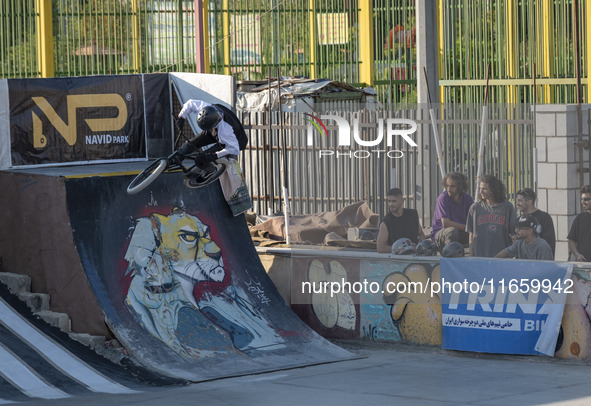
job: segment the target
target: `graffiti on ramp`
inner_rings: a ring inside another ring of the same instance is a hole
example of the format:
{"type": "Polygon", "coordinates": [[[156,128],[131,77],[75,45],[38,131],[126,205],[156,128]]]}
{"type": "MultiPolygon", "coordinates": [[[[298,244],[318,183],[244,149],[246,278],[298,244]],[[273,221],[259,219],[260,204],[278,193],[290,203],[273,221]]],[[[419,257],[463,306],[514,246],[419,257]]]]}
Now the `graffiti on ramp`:
{"type": "Polygon", "coordinates": [[[131,176],[66,177],[67,204],[76,246],[88,280],[105,314],[108,325],[135,358],[145,366],[167,375],[193,381],[260,372],[353,358],[352,354],[326,341],[303,323],[282,299],[261,264],[249,233],[244,216],[233,216],[224,199],[219,182],[200,189],[190,189],[183,186],[181,176],[177,174],[163,174],[147,189],[131,197],[125,191],[131,176]]]}
{"type": "Polygon", "coordinates": [[[225,272],[221,249],[211,237],[208,226],[197,217],[175,207],[168,215],[153,214],[137,219],[125,256],[128,263],[127,274],[131,274],[132,278],[125,302],[139,324],[183,357],[202,357],[235,350],[256,349],[268,349],[281,344],[284,340],[275,330],[269,327],[255,303],[248,298],[244,291],[231,285],[231,276],[225,272]],[[215,293],[203,291],[198,301],[193,293],[199,284],[206,281],[223,284],[223,289],[215,293]]]}

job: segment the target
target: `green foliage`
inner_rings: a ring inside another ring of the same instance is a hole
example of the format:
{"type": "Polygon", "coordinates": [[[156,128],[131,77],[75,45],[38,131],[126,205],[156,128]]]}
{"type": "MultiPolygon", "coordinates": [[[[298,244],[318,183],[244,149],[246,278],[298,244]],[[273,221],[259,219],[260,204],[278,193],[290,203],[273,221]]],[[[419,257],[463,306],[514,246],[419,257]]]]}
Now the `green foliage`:
{"type": "Polygon", "coordinates": [[[32,42],[23,42],[17,45],[10,47],[6,50],[6,57],[3,57],[0,63],[0,77],[7,78],[13,78],[36,77],[38,74],[36,62],[37,60],[36,49],[37,51],[36,41],[32,42]]]}
{"type": "Polygon", "coordinates": [[[81,74],[112,74],[123,73],[129,66],[129,62],[133,49],[133,44],[131,40],[133,21],[131,17],[131,2],[123,0],[93,0],[75,1],[69,0],[65,6],[60,8],[54,3],[53,23],[54,29],[54,39],[57,58],[56,59],[56,75],[81,74]]]}

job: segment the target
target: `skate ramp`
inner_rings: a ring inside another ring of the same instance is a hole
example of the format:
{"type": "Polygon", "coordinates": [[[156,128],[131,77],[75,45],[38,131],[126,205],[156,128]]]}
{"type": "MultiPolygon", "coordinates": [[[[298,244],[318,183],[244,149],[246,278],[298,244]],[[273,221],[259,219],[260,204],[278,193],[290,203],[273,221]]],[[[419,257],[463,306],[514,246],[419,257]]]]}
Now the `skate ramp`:
{"type": "Polygon", "coordinates": [[[64,176],[65,190],[70,224],[79,258],[95,296],[105,314],[109,327],[137,361],[145,366],[168,376],[195,381],[296,367],[353,358],[353,355],[323,339],[304,324],[284,302],[264,270],[251,240],[244,216],[233,217],[225,201],[218,182],[201,189],[189,189],[183,186],[181,174],[163,174],[148,188],[134,196],[127,195],[126,188],[133,176],[64,176]]]}

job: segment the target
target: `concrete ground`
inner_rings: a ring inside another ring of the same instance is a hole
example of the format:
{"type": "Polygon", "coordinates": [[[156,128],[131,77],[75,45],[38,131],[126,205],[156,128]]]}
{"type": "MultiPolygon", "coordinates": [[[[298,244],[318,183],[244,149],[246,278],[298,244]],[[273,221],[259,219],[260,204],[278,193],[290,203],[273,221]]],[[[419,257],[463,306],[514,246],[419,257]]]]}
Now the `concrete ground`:
{"type": "Polygon", "coordinates": [[[147,388],[144,392],[131,395],[110,395],[98,394],[91,397],[25,402],[26,405],[79,405],[82,400],[85,406],[126,405],[158,406],[163,405],[222,405],[226,406],[309,405],[367,406],[372,405],[456,405],[460,404],[479,405],[591,405],[591,363],[559,360],[536,356],[505,356],[446,351],[441,349],[366,342],[339,341],[338,344],[363,357],[355,360],[205,382],[179,387],[147,388]]]}

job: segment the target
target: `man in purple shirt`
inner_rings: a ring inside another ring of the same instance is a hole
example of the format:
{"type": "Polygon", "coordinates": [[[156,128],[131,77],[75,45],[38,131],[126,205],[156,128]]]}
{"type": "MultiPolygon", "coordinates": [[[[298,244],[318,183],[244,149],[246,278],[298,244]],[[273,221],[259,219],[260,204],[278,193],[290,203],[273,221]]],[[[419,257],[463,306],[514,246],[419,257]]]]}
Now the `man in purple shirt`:
{"type": "Polygon", "coordinates": [[[469,234],[465,231],[467,216],[470,206],[474,203],[473,199],[467,192],[467,179],[464,174],[457,172],[451,172],[446,175],[442,181],[442,186],[445,190],[438,196],[435,211],[433,216],[431,238],[440,250],[447,244],[451,242],[456,241],[466,246],[469,242],[469,234]]]}

